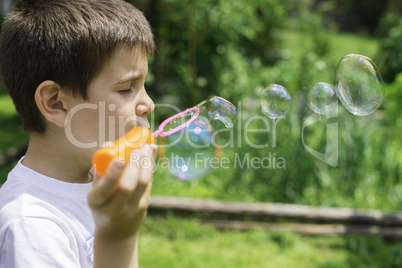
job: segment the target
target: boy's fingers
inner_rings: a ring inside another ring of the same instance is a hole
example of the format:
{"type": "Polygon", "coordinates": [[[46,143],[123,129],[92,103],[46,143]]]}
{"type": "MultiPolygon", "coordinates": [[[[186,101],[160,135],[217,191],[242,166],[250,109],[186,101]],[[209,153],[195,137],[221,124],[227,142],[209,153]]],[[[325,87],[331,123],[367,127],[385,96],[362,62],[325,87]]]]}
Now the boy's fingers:
{"type": "Polygon", "coordinates": [[[99,175],[95,174],[94,181],[94,185],[89,194],[89,203],[96,206],[101,206],[106,204],[114,194],[116,195],[111,202],[110,206],[118,206],[126,200],[127,194],[131,195],[131,204],[138,204],[139,201],[152,180],[153,173],[154,169],[155,159],[157,152],[157,147],[154,145],[145,144],[138,150],[131,153],[128,167],[124,170],[125,161],[119,160],[114,160],[109,166],[105,177],[99,179],[99,175]]]}
{"type": "Polygon", "coordinates": [[[107,170],[106,174],[103,178],[99,178],[99,174],[95,174],[94,183],[93,187],[89,193],[88,196],[89,203],[92,205],[99,206],[104,205],[109,199],[112,195],[115,189],[125,165],[124,161],[120,160],[113,160],[109,166],[107,170]]]}
{"type": "Polygon", "coordinates": [[[151,181],[144,187],[143,187],[136,189],[136,193],[133,195],[131,200],[130,201],[130,205],[131,207],[135,207],[141,210],[143,209],[145,210],[148,208],[149,204],[151,189],[152,185],[152,181],[151,181]]]}
{"type": "Polygon", "coordinates": [[[141,147],[141,151],[142,155],[141,160],[141,166],[138,183],[132,195],[131,202],[129,203],[134,204],[138,204],[140,199],[141,199],[146,189],[151,185],[154,169],[155,162],[154,159],[155,151],[150,145],[146,144],[145,145],[141,147]]]}
{"type": "Polygon", "coordinates": [[[137,151],[133,151],[130,155],[130,160],[128,165],[121,177],[119,185],[121,189],[132,192],[136,187],[137,185],[140,173],[141,165],[142,152],[139,150],[135,150],[137,151]]]}

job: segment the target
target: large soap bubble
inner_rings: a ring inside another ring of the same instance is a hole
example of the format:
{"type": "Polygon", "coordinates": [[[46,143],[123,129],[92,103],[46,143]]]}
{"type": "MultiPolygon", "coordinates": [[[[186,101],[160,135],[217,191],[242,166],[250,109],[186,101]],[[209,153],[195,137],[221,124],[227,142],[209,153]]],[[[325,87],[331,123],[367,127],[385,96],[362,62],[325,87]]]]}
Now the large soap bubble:
{"type": "Polygon", "coordinates": [[[335,78],[335,91],[338,97],[347,110],[353,114],[359,116],[364,116],[372,113],[380,107],[384,99],[384,86],[382,78],[378,69],[372,60],[365,56],[357,54],[348,54],[339,61],[336,71],[335,78]]]}

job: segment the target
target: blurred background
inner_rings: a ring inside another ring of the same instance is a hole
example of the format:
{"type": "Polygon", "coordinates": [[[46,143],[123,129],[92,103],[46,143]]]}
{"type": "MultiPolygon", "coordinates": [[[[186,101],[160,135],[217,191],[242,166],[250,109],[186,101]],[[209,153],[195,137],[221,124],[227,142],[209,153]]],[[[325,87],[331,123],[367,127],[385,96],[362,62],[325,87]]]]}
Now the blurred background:
{"type": "MultiPolygon", "coordinates": [[[[165,169],[159,167],[154,175],[153,195],[204,198],[241,202],[264,202],[298,204],[325,207],[346,207],[356,209],[373,209],[396,213],[402,208],[402,24],[402,1],[398,0],[215,0],[139,0],[130,2],[143,11],[154,29],[158,52],[149,61],[150,74],[145,87],[156,104],[171,104],[183,109],[193,106],[213,95],[224,97],[238,107],[240,118],[235,132],[220,133],[223,141],[236,140],[234,144],[223,149],[221,154],[234,162],[236,157],[262,158],[271,155],[285,160],[286,168],[244,168],[216,169],[204,178],[194,181],[179,181],[165,169]],[[343,56],[351,53],[361,54],[371,58],[378,66],[385,84],[385,100],[380,109],[371,115],[360,117],[352,115],[340,104],[337,118],[321,117],[321,121],[304,129],[304,142],[318,152],[325,152],[327,140],[327,124],[337,123],[339,128],[338,147],[338,166],[331,167],[307,152],[302,142],[302,126],[306,119],[313,114],[306,103],[306,92],[317,82],[333,83],[337,63],[343,56]],[[286,87],[292,96],[293,106],[286,118],[276,122],[276,143],[272,133],[247,132],[247,139],[255,144],[269,144],[268,148],[255,149],[245,140],[244,129],[245,122],[257,129],[266,128],[263,120],[247,121],[254,116],[266,116],[260,112],[258,96],[261,90],[273,83],[286,87]]],[[[402,242],[398,239],[385,239],[379,236],[354,235],[338,237],[307,237],[286,231],[273,233],[256,230],[245,232],[220,232],[198,224],[196,217],[169,214],[148,218],[143,228],[140,243],[140,264],[149,267],[402,267],[402,242]]],[[[28,139],[21,127],[21,123],[5,90],[0,90],[0,180],[4,180],[17,159],[10,156],[22,154],[28,139]]],[[[156,109],[152,116],[153,129],[167,116],[166,111],[156,109]]],[[[1,1],[0,10],[7,13],[7,1],[1,1]]]]}

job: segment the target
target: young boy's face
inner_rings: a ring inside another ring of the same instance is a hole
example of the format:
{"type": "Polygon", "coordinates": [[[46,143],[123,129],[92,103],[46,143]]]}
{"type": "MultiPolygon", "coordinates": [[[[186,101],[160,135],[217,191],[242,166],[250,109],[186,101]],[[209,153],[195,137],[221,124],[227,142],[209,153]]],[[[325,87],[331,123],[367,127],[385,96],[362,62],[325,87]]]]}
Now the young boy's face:
{"type": "Polygon", "coordinates": [[[147,56],[145,52],[139,48],[132,49],[123,47],[117,50],[89,85],[88,90],[88,100],[86,101],[75,99],[74,108],[74,113],[70,112],[71,124],[71,131],[68,130],[70,138],[69,139],[75,146],[83,148],[86,147],[86,155],[90,159],[97,148],[103,145],[104,142],[113,141],[122,136],[129,130],[137,126],[141,126],[150,127],[146,115],[152,112],[154,104],[146,92],[144,85],[148,72],[147,56]]]}

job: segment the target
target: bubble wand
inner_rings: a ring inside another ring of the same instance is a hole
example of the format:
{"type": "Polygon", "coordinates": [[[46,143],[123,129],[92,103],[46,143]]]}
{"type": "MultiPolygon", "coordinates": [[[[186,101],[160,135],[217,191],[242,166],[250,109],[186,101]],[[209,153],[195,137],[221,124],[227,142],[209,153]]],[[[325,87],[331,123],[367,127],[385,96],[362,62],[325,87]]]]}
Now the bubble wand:
{"type": "Polygon", "coordinates": [[[158,130],[153,133],[154,137],[160,136],[163,137],[169,136],[175,133],[188,126],[195,120],[196,120],[199,115],[200,112],[198,107],[194,107],[187,109],[168,118],[161,123],[158,129],[158,130]],[[195,112],[189,120],[178,126],[165,132],[163,130],[166,126],[166,125],[174,120],[179,118],[182,117],[188,113],[193,112],[191,111],[195,111],[195,112]]]}

